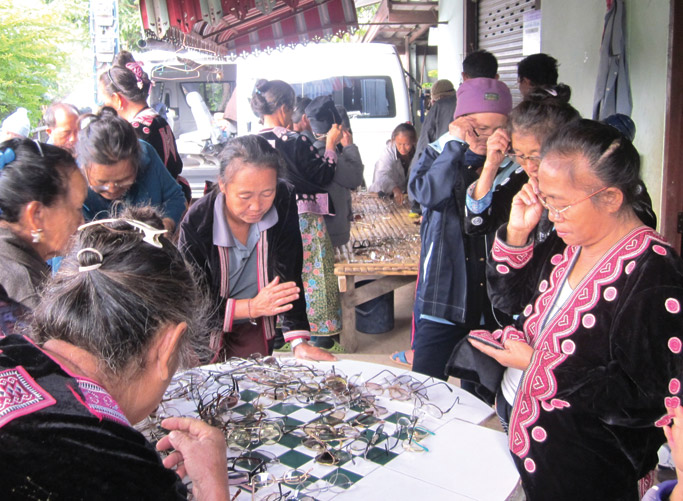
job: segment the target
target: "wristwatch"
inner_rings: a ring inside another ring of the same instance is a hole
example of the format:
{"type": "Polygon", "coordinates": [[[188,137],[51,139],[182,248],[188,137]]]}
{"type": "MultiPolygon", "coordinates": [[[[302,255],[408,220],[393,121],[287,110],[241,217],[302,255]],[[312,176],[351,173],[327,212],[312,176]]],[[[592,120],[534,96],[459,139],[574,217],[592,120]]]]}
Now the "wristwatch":
{"type": "Polygon", "coordinates": [[[306,340],[305,338],[301,337],[299,337],[290,342],[292,351],[299,345],[305,342],[306,340]]]}

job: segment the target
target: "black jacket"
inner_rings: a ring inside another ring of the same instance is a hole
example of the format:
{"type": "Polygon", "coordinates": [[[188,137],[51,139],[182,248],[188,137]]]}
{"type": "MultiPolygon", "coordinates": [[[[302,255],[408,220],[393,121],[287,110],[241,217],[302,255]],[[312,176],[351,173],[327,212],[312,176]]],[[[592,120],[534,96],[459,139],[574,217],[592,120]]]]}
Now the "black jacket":
{"type": "MultiPolygon", "coordinates": [[[[296,203],[291,186],[284,181],[279,181],[274,202],[278,216],[278,222],[266,232],[268,245],[266,263],[267,283],[279,275],[281,282],[294,281],[302,292],[299,298],[293,302],[293,308],[281,315],[283,333],[286,339],[289,331],[309,331],[304,290],[301,278],[303,251],[296,203]]],[[[220,296],[221,270],[218,247],[213,244],[214,205],[218,192],[216,188],[192,205],[180,225],[179,248],[189,262],[196,265],[206,283],[215,306],[213,312],[214,328],[221,331],[228,300],[220,296]]],[[[275,317],[267,317],[270,323],[274,323],[275,317]]],[[[263,262],[259,261],[259,273],[263,262]]]]}

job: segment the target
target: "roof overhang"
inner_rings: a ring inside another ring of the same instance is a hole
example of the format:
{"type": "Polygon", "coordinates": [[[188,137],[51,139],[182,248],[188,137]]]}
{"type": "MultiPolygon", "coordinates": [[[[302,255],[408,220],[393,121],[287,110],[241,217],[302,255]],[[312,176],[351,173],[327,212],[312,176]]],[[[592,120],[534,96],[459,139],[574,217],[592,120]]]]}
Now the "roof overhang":
{"type": "Polygon", "coordinates": [[[291,46],[301,43],[315,42],[352,32],[357,28],[357,18],[353,0],[140,0],[140,7],[143,25],[148,37],[168,42],[179,47],[189,47],[212,52],[219,56],[234,57],[257,51],[269,52],[277,48],[291,46]]]}

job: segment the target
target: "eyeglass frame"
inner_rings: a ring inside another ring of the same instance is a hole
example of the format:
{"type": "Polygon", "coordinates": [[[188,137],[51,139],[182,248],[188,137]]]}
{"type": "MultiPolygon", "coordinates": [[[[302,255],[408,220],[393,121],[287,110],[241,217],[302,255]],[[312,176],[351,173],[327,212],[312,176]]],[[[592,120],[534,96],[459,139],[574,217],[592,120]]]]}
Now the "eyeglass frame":
{"type": "Polygon", "coordinates": [[[608,189],[610,187],[606,186],[598,190],[581,199],[570,204],[560,209],[559,209],[548,203],[545,199],[540,193],[536,193],[537,198],[542,206],[550,212],[552,212],[555,216],[559,216],[571,208],[579,204],[608,189]]]}

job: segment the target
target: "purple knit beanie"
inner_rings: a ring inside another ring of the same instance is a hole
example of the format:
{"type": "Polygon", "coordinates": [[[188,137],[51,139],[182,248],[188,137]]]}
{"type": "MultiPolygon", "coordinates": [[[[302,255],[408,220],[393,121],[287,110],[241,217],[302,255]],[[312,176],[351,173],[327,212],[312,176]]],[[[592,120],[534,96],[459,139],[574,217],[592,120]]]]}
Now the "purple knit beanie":
{"type": "Polygon", "coordinates": [[[454,118],[473,113],[497,113],[505,115],[509,114],[512,108],[512,99],[510,91],[506,84],[498,80],[489,78],[475,78],[464,81],[457,90],[457,101],[454,116],[454,118]]]}

